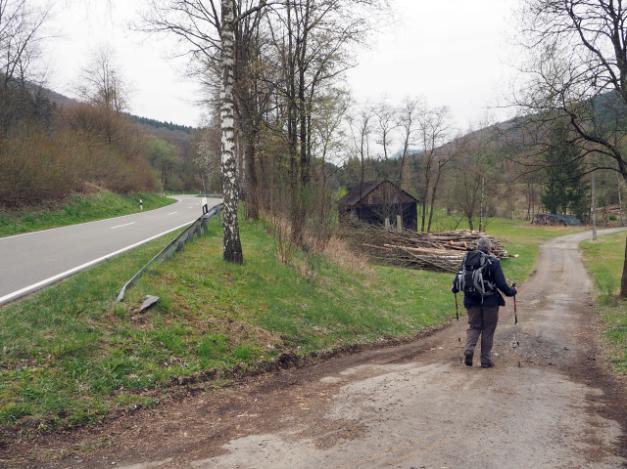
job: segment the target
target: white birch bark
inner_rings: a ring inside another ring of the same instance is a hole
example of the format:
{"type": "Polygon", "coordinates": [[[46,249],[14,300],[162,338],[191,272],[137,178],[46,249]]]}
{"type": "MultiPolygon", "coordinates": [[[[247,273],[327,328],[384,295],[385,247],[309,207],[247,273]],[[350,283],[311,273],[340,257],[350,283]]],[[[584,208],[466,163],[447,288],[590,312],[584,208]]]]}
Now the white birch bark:
{"type": "Polygon", "coordinates": [[[240,238],[237,212],[239,200],[237,174],[237,164],[235,150],[235,132],[233,86],[234,76],[234,45],[235,41],[233,4],[231,0],[221,0],[222,18],[222,55],[223,79],[221,97],[221,167],[223,183],[223,193],[224,205],[223,214],[224,236],[224,261],[239,263],[243,263],[243,256],[240,238]]]}

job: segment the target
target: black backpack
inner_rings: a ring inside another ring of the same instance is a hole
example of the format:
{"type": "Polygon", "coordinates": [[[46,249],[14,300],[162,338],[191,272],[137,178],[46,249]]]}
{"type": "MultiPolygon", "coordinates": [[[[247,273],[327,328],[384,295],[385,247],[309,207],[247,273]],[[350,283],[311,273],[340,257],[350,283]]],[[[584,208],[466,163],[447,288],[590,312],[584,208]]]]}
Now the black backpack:
{"type": "Polygon", "coordinates": [[[488,270],[487,270],[492,263],[492,257],[481,251],[472,251],[465,255],[461,270],[458,273],[455,279],[457,290],[462,291],[468,295],[483,298],[497,293],[497,291],[495,283],[489,279],[488,270]]]}

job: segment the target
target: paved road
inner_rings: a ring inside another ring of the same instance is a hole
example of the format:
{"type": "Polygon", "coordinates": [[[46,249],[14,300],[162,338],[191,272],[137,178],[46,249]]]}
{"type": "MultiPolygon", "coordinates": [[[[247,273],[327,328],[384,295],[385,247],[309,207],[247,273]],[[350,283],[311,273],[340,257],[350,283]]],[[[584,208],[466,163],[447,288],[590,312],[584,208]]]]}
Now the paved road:
{"type": "MultiPolygon", "coordinates": [[[[0,305],[43,287],[113,256],[182,227],[190,223],[201,215],[200,198],[192,195],[175,196],[177,203],[158,209],[125,216],[36,232],[0,238],[0,305]]],[[[209,207],[219,203],[220,199],[209,199],[209,207]]]]}

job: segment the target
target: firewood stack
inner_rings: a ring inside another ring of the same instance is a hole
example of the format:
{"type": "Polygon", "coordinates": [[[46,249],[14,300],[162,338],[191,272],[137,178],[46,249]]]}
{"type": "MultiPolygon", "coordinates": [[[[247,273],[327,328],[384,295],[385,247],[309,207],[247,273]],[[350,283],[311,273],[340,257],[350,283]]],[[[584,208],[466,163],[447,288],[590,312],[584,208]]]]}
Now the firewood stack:
{"type": "MultiPolygon", "coordinates": [[[[368,225],[364,225],[344,231],[344,236],[356,250],[367,255],[373,261],[385,264],[413,268],[447,272],[456,272],[460,265],[466,252],[475,249],[479,238],[485,234],[475,231],[454,231],[426,234],[404,231],[402,233],[387,231],[379,227],[368,225]]],[[[499,258],[507,258],[508,254],[499,241],[492,237],[488,236],[492,242],[492,254],[499,258]]]]}

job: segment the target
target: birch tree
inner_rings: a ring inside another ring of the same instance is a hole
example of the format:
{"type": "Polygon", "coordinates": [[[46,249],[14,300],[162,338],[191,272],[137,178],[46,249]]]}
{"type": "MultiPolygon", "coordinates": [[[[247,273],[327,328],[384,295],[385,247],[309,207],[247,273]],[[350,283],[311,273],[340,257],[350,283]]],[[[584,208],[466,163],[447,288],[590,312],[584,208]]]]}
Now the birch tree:
{"type": "Polygon", "coordinates": [[[236,58],[236,30],[243,19],[260,12],[269,5],[277,2],[242,0],[171,0],[164,2],[153,0],[151,14],[149,18],[149,31],[172,33],[189,46],[189,52],[193,60],[204,65],[203,72],[214,71],[219,76],[220,90],[219,96],[221,141],[221,168],[224,205],[223,214],[224,242],[224,260],[228,262],[240,263],[244,261],[239,231],[238,215],[239,193],[237,156],[235,149],[235,119],[236,95],[234,90],[236,58]]]}
{"type": "Polygon", "coordinates": [[[220,98],[221,112],[221,166],[223,181],[223,193],[224,207],[223,211],[224,237],[224,261],[236,263],[243,263],[243,258],[237,213],[239,200],[237,174],[237,167],[235,151],[235,132],[233,86],[234,51],[235,35],[234,24],[235,20],[232,0],[221,0],[222,20],[221,43],[222,49],[222,65],[223,73],[222,90],[220,98]]]}

